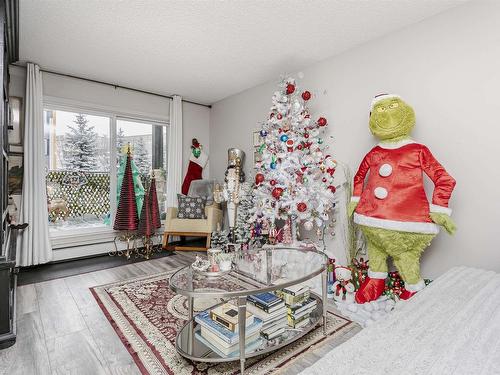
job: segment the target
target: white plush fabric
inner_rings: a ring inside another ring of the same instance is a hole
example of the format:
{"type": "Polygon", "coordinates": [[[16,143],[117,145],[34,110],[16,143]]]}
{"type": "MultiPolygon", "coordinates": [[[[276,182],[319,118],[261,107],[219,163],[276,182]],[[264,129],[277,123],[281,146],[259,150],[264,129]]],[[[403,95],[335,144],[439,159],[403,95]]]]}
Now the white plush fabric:
{"type": "Polygon", "coordinates": [[[300,374],[423,374],[427,375],[432,374],[500,374],[500,274],[488,271],[464,267],[458,267],[450,270],[408,301],[398,303],[389,317],[370,326],[342,345],[329,352],[320,360],[300,374]]]}

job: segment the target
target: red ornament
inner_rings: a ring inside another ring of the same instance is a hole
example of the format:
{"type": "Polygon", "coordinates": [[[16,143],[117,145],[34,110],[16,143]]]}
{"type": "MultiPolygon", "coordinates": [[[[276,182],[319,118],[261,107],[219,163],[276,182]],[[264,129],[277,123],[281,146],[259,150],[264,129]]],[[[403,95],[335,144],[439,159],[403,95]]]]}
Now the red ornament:
{"type": "Polygon", "coordinates": [[[277,117],[279,121],[280,120],[283,118],[283,117],[281,113],[278,113],[277,117]]]}
{"type": "Polygon", "coordinates": [[[307,209],[307,205],[303,202],[301,202],[297,204],[297,210],[300,212],[305,212],[307,209]]]}
{"type": "Polygon", "coordinates": [[[324,178],[323,177],[322,182],[326,183],[324,182],[327,182],[327,180],[328,179],[324,178]]]}
{"type": "Polygon", "coordinates": [[[322,127],[327,125],[327,121],[326,118],[322,117],[320,117],[317,121],[318,125],[322,127]]]}
{"type": "Polygon", "coordinates": [[[255,184],[258,185],[264,181],[265,180],[265,176],[263,174],[259,173],[258,172],[255,176],[255,184]]]}
{"type": "Polygon", "coordinates": [[[272,186],[276,185],[277,181],[276,183],[276,180],[272,179],[270,182],[270,183],[272,186]]]}
{"type": "Polygon", "coordinates": [[[327,169],[327,173],[329,173],[332,177],[335,171],[335,168],[329,168],[327,169]]]}
{"type": "Polygon", "coordinates": [[[336,191],[336,190],[335,186],[331,185],[327,187],[329,188],[327,189],[331,190],[332,193],[335,193],[336,191]]]}
{"type": "Polygon", "coordinates": [[[308,91],[304,91],[302,94],[302,99],[305,101],[309,100],[311,97],[311,93],[308,91]]]}
{"type": "Polygon", "coordinates": [[[301,144],[300,143],[297,147],[298,150],[302,150],[303,149],[303,145],[301,144]]]}
{"type": "Polygon", "coordinates": [[[308,139],[309,138],[309,134],[308,133],[304,133],[303,137],[304,135],[304,138],[308,139]]]}
{"type": "Polygon", "coordinates": [[[295,85],[291,83],[288,83],[286,87],[286,91],[287,95],[288,95],[292,94],[295,90],[295,85]]]}
{"type": "Polygon", "coordinates": [[[276,200],[280,199],[281,196],[283,192],[283,189],[279,187],[277,187],[272,190],[272,195],[276,200]]]}

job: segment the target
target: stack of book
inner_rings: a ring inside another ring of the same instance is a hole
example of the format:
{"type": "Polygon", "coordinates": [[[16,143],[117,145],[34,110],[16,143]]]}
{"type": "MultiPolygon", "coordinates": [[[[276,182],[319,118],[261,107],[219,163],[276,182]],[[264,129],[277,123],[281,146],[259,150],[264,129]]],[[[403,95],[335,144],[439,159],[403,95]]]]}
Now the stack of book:
{"type": "Polygon", "coordinates": [[[298,329],[307,325],[310,321],[310,315],[316,307],[317,303],[315,299],[310,296],[310,287],[298,284],[300,285],[294,285],[277,292],[278,296],[282,298],[285,302],[287,311],[287,322],[290,327],[298,329]]]}
{"type": "Polygon", "coordinates": [[[287,310],[284,301],[273,293],[267,292],[249,296],[247,298],[247,310],[257,317],[262,320],[263,324],[261,331],[261,334],[265,339],[270,340],[280,336],[284,333],[287,325],[287,310]]]}
{"type": "MultiPolygon", "coordinates": [[[[226,303],[216,307],[209,311],[202,312],[195,317],[195,321],[200,325],[200,330],[195,333],[195,337],[201,342],[222,357],[239,355],[238,307],[230,303],[226,303]]],[[[246,319],[245,336],[246,351],[255,349],[261,344],[260,339],[260,331],[262,327],[262,320],[247,311],[246,319]]]]}

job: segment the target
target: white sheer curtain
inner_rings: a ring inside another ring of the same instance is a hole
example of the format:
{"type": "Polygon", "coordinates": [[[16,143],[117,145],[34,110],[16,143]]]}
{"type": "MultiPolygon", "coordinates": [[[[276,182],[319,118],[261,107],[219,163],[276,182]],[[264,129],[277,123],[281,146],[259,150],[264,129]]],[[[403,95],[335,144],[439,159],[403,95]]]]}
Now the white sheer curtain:
{"type": "Polygon", "coordinates": [[[20,223],[26,222],[30,225],[24,230],[18,243],[17,256],[18,265],[25,266],[40,264],[48,262],[52,259],[52,250],[49,238],[48,226],[47,199],[45,181],[44,149],[43,108],[42,75],[37,65],[28,62],[27,69],[25,108],[24,154],[24,165],[23,188],[20,211],[20,223]]]}
{"type": "Polygon", "coordinates": [[[181,192],[182,176],[182,155],[183,151],[182,136],[183,123],[182,116],[182,97],[175,95],[172,100],[170,106],[170,120],[168,144],[168,159],[167,182],[167,207],[177,207],[177,194],[181,192]]]}

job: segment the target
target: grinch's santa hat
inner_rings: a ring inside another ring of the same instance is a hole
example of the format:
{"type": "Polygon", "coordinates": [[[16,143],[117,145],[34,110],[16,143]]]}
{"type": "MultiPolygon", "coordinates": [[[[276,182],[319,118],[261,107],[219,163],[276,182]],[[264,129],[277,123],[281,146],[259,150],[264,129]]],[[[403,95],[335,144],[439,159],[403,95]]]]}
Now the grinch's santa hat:
{"type": "Polygon", "coordinates": [[[374,97],[371,103],[370,112],[372,112],[375,105],[379,102],[386,99],[395,98],[401,99],[402,98],[398,95],[394,94],[381,93],[383,94],[379,94],[374,97]]]}

